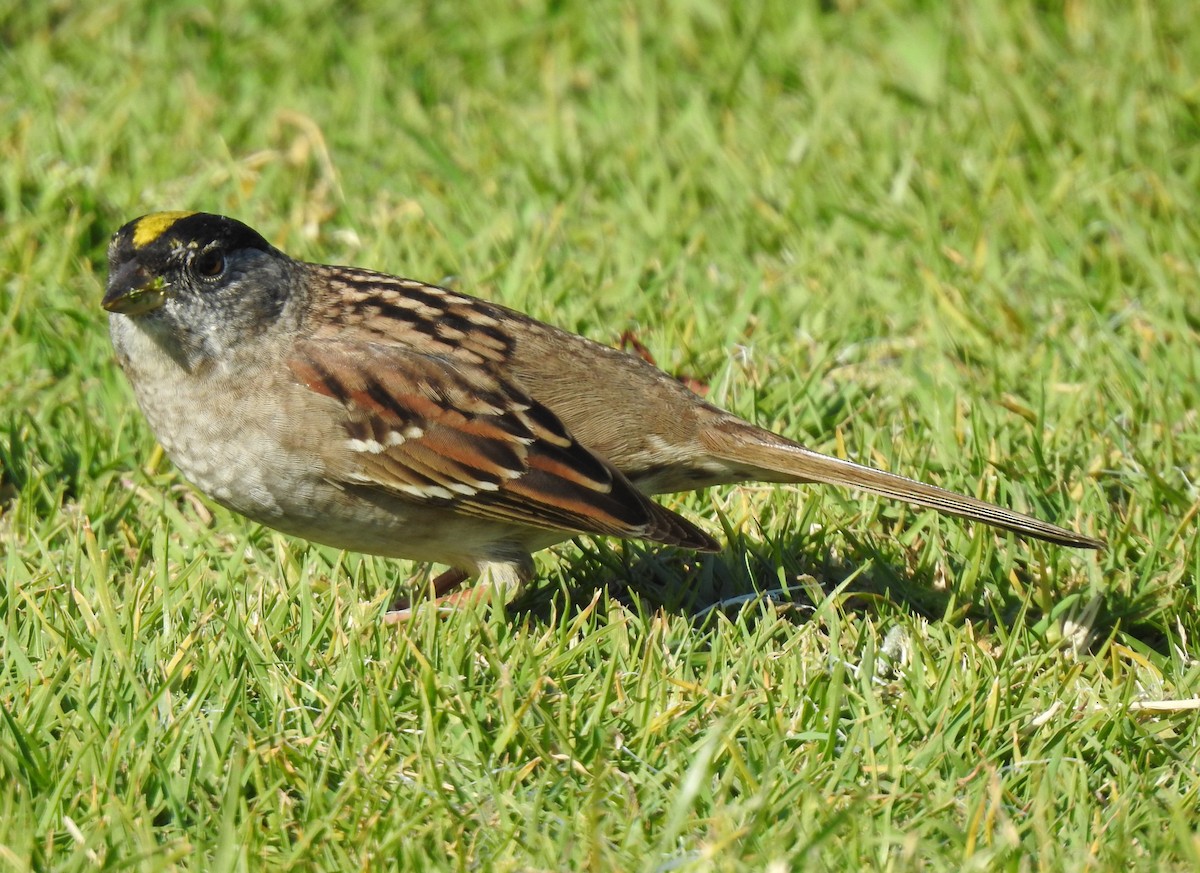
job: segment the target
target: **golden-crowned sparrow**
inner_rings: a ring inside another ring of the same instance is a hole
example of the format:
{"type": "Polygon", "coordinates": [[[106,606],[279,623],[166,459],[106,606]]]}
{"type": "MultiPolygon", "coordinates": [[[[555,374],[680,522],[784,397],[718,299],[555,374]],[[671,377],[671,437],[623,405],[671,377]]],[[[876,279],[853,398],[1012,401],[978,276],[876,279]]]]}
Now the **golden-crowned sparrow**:
{"type": "Polygon", "coordinates": [[[142,216],[116,232],[109,247],[109,280],[103,301],[117,357],[157,438],[187,478],[218,503],[286,533],[349,550],[451,565],[437,593],[473,575],[507,587],[529,579],[532,553],[576,534],[603,534],[706,550],[719,548],[709,534],[646,496],[750,480],[846,485],[1067,546],[1098,549],[1103,542],[980,500],[820,454],[714,407],[643,359],[534,320],[513,310],[421,282],[351,267],[318,265],[293,260],[238,220],[204,213],[173,212],[142,216]]]}

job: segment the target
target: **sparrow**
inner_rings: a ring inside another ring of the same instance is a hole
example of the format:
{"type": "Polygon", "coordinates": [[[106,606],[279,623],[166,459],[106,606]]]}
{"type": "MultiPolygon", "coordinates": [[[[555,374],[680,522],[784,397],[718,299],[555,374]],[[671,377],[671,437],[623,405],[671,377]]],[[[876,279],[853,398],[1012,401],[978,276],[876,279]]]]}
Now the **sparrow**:
{"type": "Polygon", "coordinates": [[[713,405],[644,359],[541,322],[508,308],[428,283],[354,267],[315,264],[293,259],[237,219],[199,212],[163,212],[136,218],[115,233],[108,248],[109,276],[103,300],[116,357],[156,438],[186,478],[218,504],[287,534],[347,550],[450,566],[435,582],[435,594],[444,598],[468,578],[502,590],[520,586],[534,575],[532,553],[579,534],[614,536],[708,552],[720,544],[696,524],[650,499],[653,495],[749,481],[843,485],[1064,546],[1098,550],[1102,541],[1000,506],[899,475],[819,453],[713,405]]]}

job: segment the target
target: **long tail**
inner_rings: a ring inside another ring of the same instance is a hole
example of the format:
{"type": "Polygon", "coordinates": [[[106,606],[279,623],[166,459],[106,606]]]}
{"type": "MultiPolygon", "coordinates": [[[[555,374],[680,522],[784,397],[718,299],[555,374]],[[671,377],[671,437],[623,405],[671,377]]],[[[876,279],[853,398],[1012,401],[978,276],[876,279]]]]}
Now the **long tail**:
{"type": "Polygon", "coordinates": [[[703,432],[702,440],[714,455],[743,469],[748,468],[747,475],[765,481],[811,482],[847,486],[972,520],[1069,547],[1096,549],[1105,548],[1105,542],[987,502],[901,476],[823,455],[768,431],[747,426],[710,428],[703,432]]]}

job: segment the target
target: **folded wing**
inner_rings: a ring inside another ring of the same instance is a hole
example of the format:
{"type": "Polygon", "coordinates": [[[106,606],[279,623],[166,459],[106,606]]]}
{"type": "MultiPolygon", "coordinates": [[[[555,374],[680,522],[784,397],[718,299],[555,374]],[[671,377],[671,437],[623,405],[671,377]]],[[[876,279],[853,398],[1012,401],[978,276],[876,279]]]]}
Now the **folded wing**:
{"type": "Polygon", "coordinates": [[[293,375],[310,390],[336,400],[346,440],[342,447],[333,447],[326,460],[330,475],[348,483],[370,486],[407,500],[452,506],[469,514],[539,528],[642,539],[695,549],[716,550],[717,542],[685,519],[646,498],[612,465],[577,442],[554,414],[492,368],[416,352],[399,345],[316,338],[298,343],[288,364],[293,375]]]}

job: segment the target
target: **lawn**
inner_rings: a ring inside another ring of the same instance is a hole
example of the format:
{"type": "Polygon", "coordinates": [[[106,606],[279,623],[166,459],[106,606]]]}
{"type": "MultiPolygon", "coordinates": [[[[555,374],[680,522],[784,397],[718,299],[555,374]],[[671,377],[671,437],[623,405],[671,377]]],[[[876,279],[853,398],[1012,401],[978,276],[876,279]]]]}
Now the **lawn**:
{"type": "Polygon", "coordinates": [[[305,14],[279,3],[52,3],[0,7],[0,870],[115,870],[1075,870],[1200,868],[1200,430],[1200,30],[1189,2],[708,2],[313,3],[305,14]],[[422,567],[308,545],[240,519],[199,496],[163,456],[112,359],[101,300],[108,235],[133,216],[164,209],[200,209],[238,216],[292,255],[444,282],[614,345],[625,335],[722,406],[815,447],[988,498],[1108,540],[1099,554],[1056,548],[839,489],[745,485],[663,499],[730,544],[714,557],[583,538],[538,555],[539,581],[513,604],[439,615],[427,608],[399,629],[380,622],[394,591],[422,567]]]}

